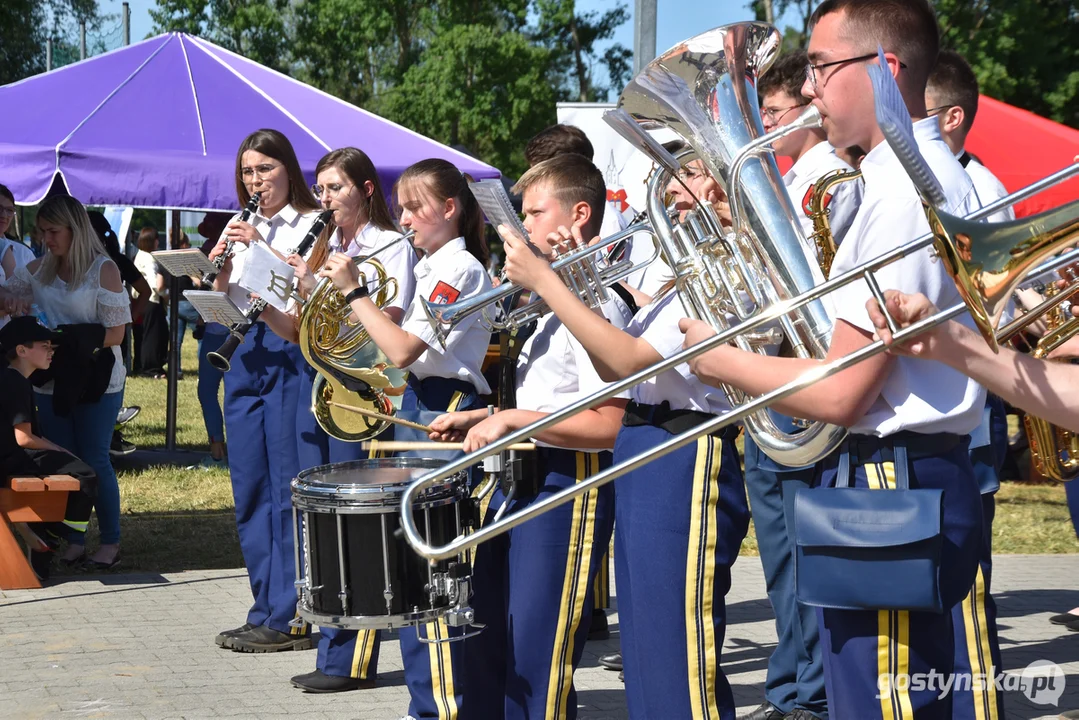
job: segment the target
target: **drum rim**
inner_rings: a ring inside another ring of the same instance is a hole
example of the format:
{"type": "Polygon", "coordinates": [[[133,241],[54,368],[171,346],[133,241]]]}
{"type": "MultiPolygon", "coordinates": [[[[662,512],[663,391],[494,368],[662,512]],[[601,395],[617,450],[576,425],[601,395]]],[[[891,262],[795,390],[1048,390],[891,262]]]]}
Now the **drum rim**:
{"type": "MultiPolygon", "coordinates": [[[[317,480],[320,475],[366,470],[389,469],[416,470],[435,470],[445,466],[449,461],[430,458],[404,457],[372,458],[319,465],[301,471],[291,483],[293,494],[298,497],[309,498],[319,501],[330,499],[345,501],[369,498],[373,502],[380,498],[389,498],[402,495],[413,480],[394,482],[349,483],[345,482],[334,483],[317,480]]],[[[419,501],[443,499],[455,495],[458,486],[466,481],[467,473],[463,471],[425,489],[419,501]]]]}
{"type": "Polygon", "coordinates": [[[377,629],[398,629],[441,619],[454,609],[454,605],[450,604],[436,608],[423,609],[407,613],[376,615],[347,615],[323,614],[315,611],[302,597],[297,603],[297,613],[308,623],[314,625],[356,630],[377,629]],[[354,621],[345,623],[341,620],[354,621]]]}

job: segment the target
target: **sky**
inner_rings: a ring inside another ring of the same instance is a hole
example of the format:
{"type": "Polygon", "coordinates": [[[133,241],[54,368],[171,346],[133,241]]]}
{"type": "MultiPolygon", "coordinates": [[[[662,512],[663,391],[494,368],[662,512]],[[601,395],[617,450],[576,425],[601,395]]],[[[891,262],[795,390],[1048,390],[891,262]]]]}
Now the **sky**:
{"type": "MultiPolygon", "coordinates": [[[[698,0],[657,0],[657,53],[661,53],[681,41],[710,28],[729,23],[752,19],[747,0],[713,0],[709,3],[698,0]]],[[[612,42],[618,42],[631,49],[633,45],[633,30],[632,17],[634,9],[633,0],[578,0],[578,12],[596,11],[601,12],[614,8],[620,1],[628,7],[631,20],[619,28],[612,42]]],[[[151,32],[153,24],[148,11],[157,4],[152,0],[129,0],[131,11],[131,36],[133,43],[143,39],[151,32]]],[[[122,0],[98,0],[101,13],[120,15],[122,0]]],[[[106,23],[106,29],[111,28],[114,23],[106,23]]],[[[786,23],[780,22],[781,27],[786,23]]]]}

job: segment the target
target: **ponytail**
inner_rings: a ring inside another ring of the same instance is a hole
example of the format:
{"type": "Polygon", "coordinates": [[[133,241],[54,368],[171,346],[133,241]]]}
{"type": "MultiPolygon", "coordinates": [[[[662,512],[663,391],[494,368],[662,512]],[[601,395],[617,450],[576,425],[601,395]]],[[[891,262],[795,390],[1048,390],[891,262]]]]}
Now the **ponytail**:
{"type": "Polygon", "coordinates": [[[440,202],[453,198],[457,207],[455,219],[458,234],[464,238],[467,250],[486,268],[489,260],[489,250],[486,240],[483,215],[478,203],[468,186],[470,177],[461,173],[453,164],[441,159],[426,159],[418,162],[408,167],[400,176],[394,186],[395,199],[399,189],[404,184],[420,183],[440,202]]]}

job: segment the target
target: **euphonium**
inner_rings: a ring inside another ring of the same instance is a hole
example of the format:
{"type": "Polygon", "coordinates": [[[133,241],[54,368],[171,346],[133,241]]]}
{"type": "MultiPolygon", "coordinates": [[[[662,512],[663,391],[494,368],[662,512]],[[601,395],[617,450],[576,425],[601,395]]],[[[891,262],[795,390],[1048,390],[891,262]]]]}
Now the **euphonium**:
{"type": "Polygon", "coordinates": [[[809,203],[808,214],[813,224],[813,232],[810,239],[818,251],[818,261],[822,272],[826,280],[830,275],[831,267],[837,248],[830,226],[830,211],[825,204],[835,186],[842,183],[855,180],[861,177],[861,170],[845,170],[839,169],[826,174],[815,183],[809,203]]]}
{"type": "MultiPolygon", "coordinates": [[[[1069,481],[1079,476],[1079,435],[1049,423],[1042,419],[1026,413],[1024,420],[1033,467],[1040,475],[1059,481],[1069,481]]],[[[1051,352],[1079,332],[1079,317],[1066,320],[1062,305],[1058,304],[1045,315],[1046,329],[1032,354],[1036,359],[1047,359],[1051,352]]],[[[1046,293],[1047,297],[1056,296],[1061,292],[1054,284],[1050,284],[1046,293]]]]}
{"type": "MultiPolygon", "coordinates": [[[[641,126],[665,126],[686,142],[730,196],[734,232],[724,232],[712,218],[710,208],[700,207],[689,222],[663,228],[661,182],[656,181],[649,193],[649,214],[663,245],[673,250],[672,264],[682,298],[688,309],[720,331],[728,327],[729,314],[743,321],[813,288],[821,277],[804,251],[805,238],[768,146],[783,133],[821,124],[817,110],[809,107],[797,121],[765,137],[758,108],[756,81],[780,53],[781,35],[774,27],[761,23],[740,23],[717,28],[680,43],[646,66],[623,91],[618,104],[641,126]]],[[[787,467],[809,465],[830,454],[846,436],[845,429],[819,422],[805,423],[800,431],[790,434],[779,429],[766,410],[746,418],[746,428],[764,453],[787,467]]],[[[817,299],[775,320],[797,356],[825,359],[833,325],[821,302],[817,299]]],[[[776,340],[772,331],[737,338],[741,349],[762,352],[776,340]]],[[[745,396],[735,388],[723,388],[733,405],[743,404],[745,396]]]]}
{"type": "MultiPolygon", "coordinates": [[[[377,436],[388,427],[389,421],[373,419],[348,410],[345,406],[389,416],[395,413],[391,398],[403,394],[406,372],[394,367],[371,339],[362,325],[352,318],[352,311],[328,278],[321,281],[303,306],[299,327],[300,348],[304,358],[320,373],[312,388],[311,409],[319,425],[330,435],[343,441],[354,442],[377,436]]],[[[353,258],[355,263],[370,265],[375,275],[369,279],[361,272],[361,280],[372,288],[370,298],[381,309],[396,297],[398,289],[397,280],[389,276],[383,265],[374,256],[395,244],[411,237],[409,233],[364,257],[353,258]]]]}

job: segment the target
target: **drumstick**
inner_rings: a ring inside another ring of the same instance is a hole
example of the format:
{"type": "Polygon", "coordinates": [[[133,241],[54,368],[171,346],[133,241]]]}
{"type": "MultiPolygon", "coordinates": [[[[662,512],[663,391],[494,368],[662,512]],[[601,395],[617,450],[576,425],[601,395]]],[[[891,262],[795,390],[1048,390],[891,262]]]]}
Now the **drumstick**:
{"type": "MultiPolygon", "coordinates": [[[[361,442],[361,448],[369,450],[379,450],[387,452],[394,452],[416,450],[463,450],[463,443],[410,441],[376,441],[361,442]]],[[[536,447],[534,443],[516,443],[509,446],[506,450],[523,451],[534,451],[536,447]]]]}
{"type": "Polygon", "coordinates": [[[327,405],[343,409],[363,416],[388,422],[423,431],[429,434],[432,430],[431,427],[404,419],[382,414],[356,407],[330,401],[327,401],[327,405]]]}

